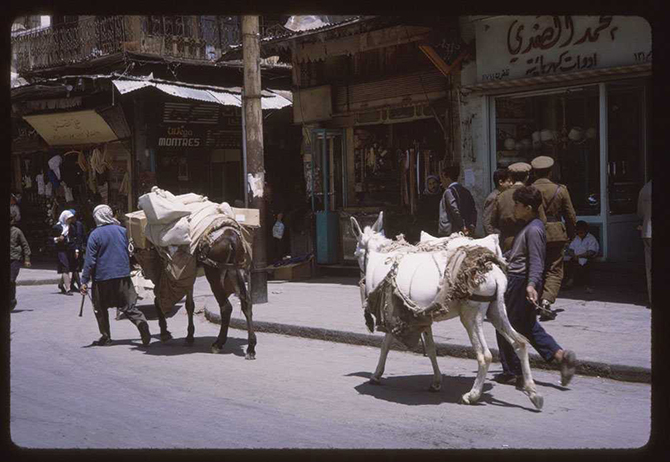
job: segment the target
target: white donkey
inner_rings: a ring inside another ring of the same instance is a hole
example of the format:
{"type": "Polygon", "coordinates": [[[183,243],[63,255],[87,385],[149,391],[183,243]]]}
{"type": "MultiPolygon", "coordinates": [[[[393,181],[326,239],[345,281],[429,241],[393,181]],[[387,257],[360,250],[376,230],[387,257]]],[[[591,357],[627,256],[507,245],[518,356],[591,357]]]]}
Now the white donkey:
{"type": "MultiPolygon", "coordinates": [[[[523,391],[537,409],[542,409],[544,399],[537,391],[531,373],[528,355],[528,340],[512,328],[506,313],[504,298],[507,282],[506,276],[498,266],[494,265],[486,275],[485,280],[473,292],[474,298],[493,300],[481,301],[468,300],[450,304],[448,316],[441,320],[447,320],[458,316],[466,329],[476,354],[479,369],[472,389],[461,397],[462,403],[473,404],[480,399],[485,379],[492,357],[484,336],[483,323],[486,316],[502,336],[509,341],[521,361],[524,382],[523,391]]],[[[440,268],[446,268],[446,252],[424,252],[405,255],[400,262],[397,269],[396,283],[400,291],[409,299],[422,308],[429,306],[435,299],[442,276],[440,268]]],[[[376,223],[362,231],[355,218],[351,218],[352,230],[358,241],[355,254],[365,278],[365,298],[384,280],[391,269],[394,252],[379,252],[380,248],[393,243],[381,233],[383,216],[381,212],[376,223]]],[[[429,390],[438,391],[441,387],[442,375],[438,366],[431,326],[427,326],[421,334],[435,374],[429,390]]],[[[449,241],[448,247],[466,245],[482,245],[494,251],[497,256],[503,257],[495,235],[484,239],[454,238],[449,241]]],[[[369,382],[379,384],[384,371],[386,359],[394,336],[390,332],[385,334],[377,367],[369,382]]],[[[423,232],[422,241],[437,239],[423,232]]]]}

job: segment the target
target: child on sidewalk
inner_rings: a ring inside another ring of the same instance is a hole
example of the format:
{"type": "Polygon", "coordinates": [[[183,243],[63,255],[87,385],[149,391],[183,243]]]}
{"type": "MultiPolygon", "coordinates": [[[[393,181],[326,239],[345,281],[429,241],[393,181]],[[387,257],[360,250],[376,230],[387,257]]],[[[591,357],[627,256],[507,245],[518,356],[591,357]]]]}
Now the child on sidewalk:
{"type": "Polygon", "coordinates": [[[589,262],[599,253],[599,246],[598,242],[593,235],[589,233],[589,227],[586,222],[581,220],[576,223],[576,232],[577,234],[570,244],[564,259],[566,263],[566,281],[565,288],[571,288],[575,281],[579,281],[579,284],[584,286],[587,293],[593,292],[590,286],[590,273],[589,262]]]}

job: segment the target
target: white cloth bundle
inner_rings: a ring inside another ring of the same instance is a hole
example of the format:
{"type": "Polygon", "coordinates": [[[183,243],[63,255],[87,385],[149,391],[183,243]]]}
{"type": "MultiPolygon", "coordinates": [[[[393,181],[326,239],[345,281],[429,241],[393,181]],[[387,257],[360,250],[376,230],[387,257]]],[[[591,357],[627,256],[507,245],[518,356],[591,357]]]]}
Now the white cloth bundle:
{"type": "Polygon", "coordinates": [[[49,168],[54,171],[54,172],[56,176],[60,181],[61,177],[60,166],[62,162],[62,159],[60,155],[56,155],[49,159],[48,162],[49,168]]]}
{"type": "Polygon", "coordinates": [[[144,210],[149,224],[168,224],[177,220],[182,217],[190,215],[191,211],[181,202],[174,197],[170,192],[162,190],[154,186],[150,192],[141,196],[138,201],[139,208],[144,210]]]}
{"type": "Polygon", "coordinates": [[[148,222],[145,229],[145,235],[147,239],[155,245],[161,247],[173,246],[190,245],[191,243],[188,217],[183,217],[170,224],[152,224],[148,222]]]}
{"type": "Polygon", "coordinates": [[[44,195],[45,193],[45,189],[44,178],[43,174],[40,173],[40,174],[36,176],[36,181],[39,195],[44,195]]]}

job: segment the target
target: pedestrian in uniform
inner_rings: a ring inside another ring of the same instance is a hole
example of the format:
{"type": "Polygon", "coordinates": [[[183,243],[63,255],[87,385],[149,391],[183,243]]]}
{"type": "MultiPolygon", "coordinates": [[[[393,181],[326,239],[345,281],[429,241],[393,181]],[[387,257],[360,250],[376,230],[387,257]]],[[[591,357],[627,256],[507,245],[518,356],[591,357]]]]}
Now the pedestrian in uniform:
{"type": "Polygon", "coordinates": [[[513,183],[509,170],[506,168],[500,168],[495,171],[493,175],[493,182],[495,187],[485,200],[483,210],[483,224],[485,235],[496,234],[500,234],[500,230],[491,224],[491,216],[496,203],[496,200],[501,193],[511,187],[513,183]]]}
{"type": "Polygon", "coordinates": [[[17,305],[16,294],[16,281],[22,265],[27,267],[31,267],[30,259],[31,251],[27,241],[22,231],[16,225],[17,214],[10,212],[10,311],[14,309],[17,305]]]}
{"type": "Polygon", "coordinates": [[[511,249],[514,236],[524,227],[524,223],[518,220],[514,214],[514,206],[513,195],[516,190],[526,185],[531,169],[531,165],[523,162],[517,162],[508,167],[509,173],[513,183],[509,188],[501,193],[497,198],[491,212],[490,223],[492,227],[500,230],[500,245],[503,253],[507,252],[511,249]]]}
{"type": "Polygon", "coordinates": [[[139,330],[143,345],[147,346],[150,342],[151,337],[147,321],[144,315],[135,305],[137,298],[135,290],[130,278],[130,262],[128,250],[127,230],[119,225],[119,221],[114,218],[112,210],[108,205],[102,204],[93,209],[93,217],[97,227],[91,233],[88,239],[85,262],[81,278],[81,293],[85,295],[88,290],[88,283],[92,279],[92,299],[97,322],[102,337],[92,345],[103,346],[111,344],[111,336],[108,311],[109,307],[117,307],[139,330]]]}
{"type": "MultiPolygon", "coordinates": [[[[572,350],[564,350],[544,329],[538,322],[535,306],[542,291],[546,245],[545,227],[543,221],[538,218],[543,199],[540,193],[534,186],[524,186],[513,190],[514,213],[518,220],[524,223],[524,227],[514,238],[512,248],[507,257],[508,267],[507,275],[508,282],[504,298],[509,321],[514,329],[527,338],[532,346],[546,362],[556,361],[560,364],[561,384],[566,387],[574,375],[576,364],[576,355],[572,350]]],[[[520,361],[511,345],[500,333],[496,332],[496,336],[503,372],[494,377],[495,382],[513,384],[520,388],[524,385],[520,361]]]]}
{"type": "Polygon", "coordinates": [[[68,295],[74,295],[71,286],[71,279],[70,275],[75,267],[74,234],[72,223],[74,222],[74,216],[70,210],[64,210],[59,217],[59,221],[53,228],[55,236],[54,241],[57,253],[57,273],[60,274],[60,279],[58,284],[61,294],[68,295]]]}
{"type": "Polygon", "coordinates": [[[442,170],[440,179],[445,189],[439,207],[439,215],[438,236],[447,236],[457,232],[462,232],[467,236],[474,236],[477,218],[477,213],[475,203],[471,193],[464,187],[457,182],[460,172],[460,165],[455,165],[446,167],[442,170]]]}
{"type": "Polygon", "coordinates": [[[545,265],[545,282],[540,304],[547,312],[540,317],[540,321],[547,321],[555,318],[556,313],[552,314],[550,307],[555,301],[560,289],[564,271],[564,259],[566,246],[572,241],[576,234],[576,216],[567,187],[561,184],[557,184],[551,181],[551,170],[555,161],[549,156],[540,156],[533,159],[531,163],[536,179],[533,185],[542,193],[543,203],[543,217],[546,221],[546,235],[547,245],[545,265]]]}

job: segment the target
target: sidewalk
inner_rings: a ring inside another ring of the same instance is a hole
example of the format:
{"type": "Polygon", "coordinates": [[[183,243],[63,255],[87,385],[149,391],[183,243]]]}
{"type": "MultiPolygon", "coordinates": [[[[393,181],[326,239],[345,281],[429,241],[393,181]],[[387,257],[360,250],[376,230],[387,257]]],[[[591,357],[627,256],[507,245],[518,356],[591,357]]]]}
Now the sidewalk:
{"type": "MultiPolygon", "coordinates": [[[[644,289],[638,281],[617,285],[594,279],[594,294],[586,294],[581,288],[563,292],[553,307],[564,310],[555,320],[542,324],[561,346],[575,351],[579,361],[577,374],[602,377],[625,381],[651,383],[651,310],[644,307],[644,289]]],[[[365,327],[357,278],[347,277],[321,277],[294,282],[268,281],[268,303],[255,305],[253,309],[255,331],[303,337],[321,340],[380,347],[384,334],[377,332],[370,334],[365,327]]],[[[448,322],[434,323],[433,331],[439,356],[453,356],[475,359],[469,338],[459,320],[455,319],[448,322]]],[[[205,277],[196,279],[194,296],[197,310],[204,310],[206,318],[215,323],[220,323],[219,309],[205,277]]],[[[18,285],[58,284],[56,270],[44,265],[36,268],[22,268],[18,280],[18,285]]],[[[490,370],[500,371],[495,330],[487,321],[484,326],[486,339],[495,359],[490,370]]],[[[234,296],[230,298],[233,307],[230,328],[246,330],[246,320],[240,308],[239,300],[234,296]]],[[[531,347],[531,365],[535,368],[558,370],[554,365],[544,363],[531,347]]],[[[405,350],[404,346],[396,342],[392,349],[405,350]]],[[[420,343],[415,352],[422,352],[420,343]]],[[[445,370],[448,365],[441,361],[445,370]]],[[[371,364],[371,371],[377,365],[371,364]]]]}
{"type": "MultiPolygon", "coordinates": [[[[619,290],[608,286],[587,294],[580,289],[563,292],[553,307],[564,310],[552,321],[542,324],[561,346],[575,351],[579,362],[577,374],[602,377],[626,381],[651,383],[651,310],[644,307],[644,295],[625,288],[619,290]]],[[[268,282],[268,303],[255,305],[253,309],[254,327],[257,332],[267,332],[361,345],[380,346],[384,333],[370,334],[365,326],[356,278],[328,277],[297,282],[273,281],[268,282]]],[[[475,359],[468,334],[458,319],[447,322],[434,323],[433,330],[439,356],[454,356],[475,359]]],[[[195,299],[197,309],[204,308],[205,315],[211,322],[220,323],[219,309],[205,279],[200,277],[196,282],[195,299]]],[[[494,326],[486,322],[484,328],[489,347],[494,357],[493,371],[500,370],[494,326]]],[[[230,297],[233,308],[230,328],[246,330],[246,321],[236,297],[230,297]]],[[[531,365],[535,368],[558,370],[554,365],[545,363],[531,347],[531,365]]],[[[393,349],[405,350],[404,346],[396,342],[393,349]]],[[[415,352],[422,352],[420,343],[415,352]]]]}

